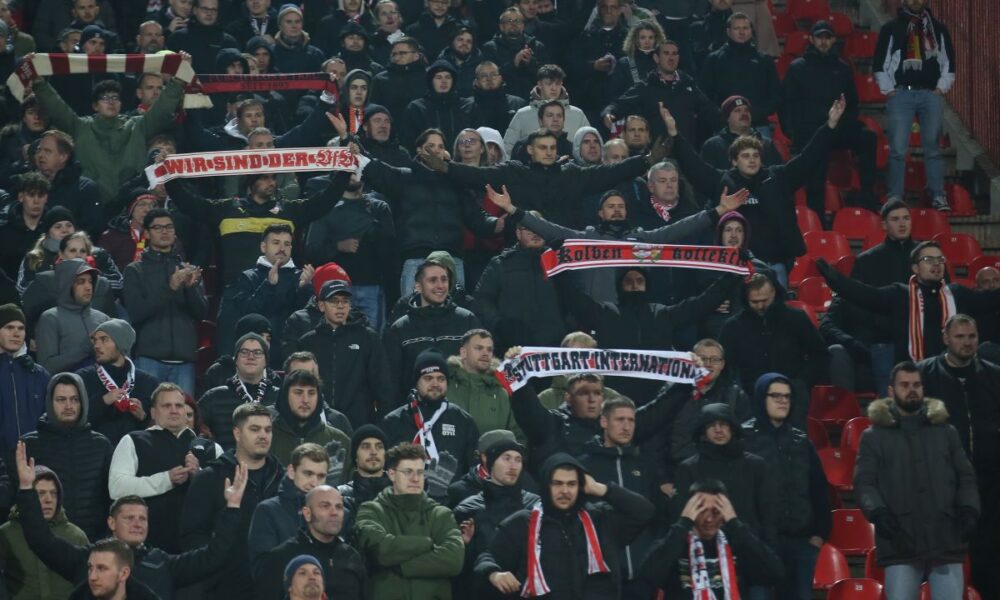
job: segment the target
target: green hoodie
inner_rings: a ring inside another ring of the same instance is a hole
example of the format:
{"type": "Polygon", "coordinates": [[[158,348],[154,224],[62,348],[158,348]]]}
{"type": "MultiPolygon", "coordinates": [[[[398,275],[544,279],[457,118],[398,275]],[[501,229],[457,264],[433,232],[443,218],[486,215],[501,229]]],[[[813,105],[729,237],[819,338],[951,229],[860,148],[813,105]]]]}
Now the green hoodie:
{"type": "MultiPolygon", "coordinates": [[[[510,399],[493,372],[482,374],[470,372],[463,368],[459,355],[448,358],[449,372],[447,400],[459,406],[471,415],[481,433],[498,429],[512,431],[520,444],[526,444],[526,437],[514,418],[510,404],[510,399]]],[[[493,365],[494,370],[500,365],[499,361],[494,358],[493,365]]]]}
{"type": "Polygon", "coordinates": [[[361,505],[356,518],[355,531],[358,547],[365,555],[372,570],[373,600],[448,600],[452,598],[451,579],[461,572],[464,560],[465,548],[461,533],[450,510],[430,499],[425,493],[398,495],[389,487],[380,492],[376,499],[361,505]]]}
{"type": "MultiPolygon", "coordinates": [[[[0,561],[4,566],[4,583],[13,600],[65,600],[74,589],[74,585],[50,570],[29,548],[25,539],[17,506],[10,510],[9,521],[0,527],[0,561]]],[[[57,513],[48,524],[54,535],[72,544],[79,545],[88,545],[88,539],[82,530],[67,519],[64,509],[60,507],[57,513]]]]}

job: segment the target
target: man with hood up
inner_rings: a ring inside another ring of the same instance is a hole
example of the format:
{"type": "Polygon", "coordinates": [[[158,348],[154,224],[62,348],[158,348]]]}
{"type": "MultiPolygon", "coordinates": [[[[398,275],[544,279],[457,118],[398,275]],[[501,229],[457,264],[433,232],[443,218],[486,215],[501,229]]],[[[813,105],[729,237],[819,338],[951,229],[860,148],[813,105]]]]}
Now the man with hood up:
{"type": "Polygon", "coordinates": [[[460,97],[456,85],[457,69],[445,59],[438,59],[426,69],[427,91],[423,97],[415,99],[408,104],[400,120],[399,138],[402,144],[412,149],[416,147],[415,141],[421,134],[429,129],[439,129],[443,134],[445,147],[450,147],[461,130],[475,125],[471,119],[472,103],[470,99],[460,97]]]}
{"type": "MultiPolygon", "coordinates": [[[[21,437],[29,455],[39,464],[47,466],[57,474],[62,484],[62,504],[70,521],[82,529],[89,539],[101,538],[106,531],[105,518],[109,504],[108,477],[113,449],[107,438],[91,429],[88,421],[89,403],[83,382],[80,377],[72,373],[58,373],[50,380],[46,394],[46,413],[39,418],[36,431],[21,437]]],[[[13,459],[8,464],[16,464],[13,459]]]]}
{"type": "Polygon", "coordinates": [[[341,29],[338,35],[336,47],[329,49],[324,53],[328,56],[335,56],[341,58],[344,62],[348,72],[359,70],[364,72],[371,76],[384,70],[383,66],[372,58],[369,48],[370,37],[368,31],[360,24],[353,20],[347,22],[341,29]]]}
{"type": "Polygon", "coordinates": [[[603,140],[597,129],[589,126],[585,126],[578,129],[574,135],[572,143],[572,154],[574,162],[582,167],[595,166],[603,163],[603,140]]]}
{"type": "MultiPolygon", "coordinates": [[[[4,565],[3,581],[13,600],[64,600],[73,590],[73,584],[48,568],[28,547],[21,521],[21,508],[16,506],[11,509],[8,522],[0,526],[0,558],[4,565]]],[[[76,545],[87,545],[87,537],[81,529],[69,521],[62,503],[64,495],[61,482],[56,474],[45,466],[37,465],[35,471],[34,490],[37,494],[43,517],[53,535],[76,545]]]]}
{"type": "Polygon", "coordinates": [[[421,445],[402,443],[386,452],[386,466],[392,485],[380,492],[376,498],[360,507],[355,524],[357,547],[367,557],[372,579],[374,600],[420,600],[428,598],[451,600],[451,579],[461,572],[464,556],[464,547],[462,535],[450,510],[434,501],[424,490],[427,454],[421,445]]]}
{"type": "Polygon", "coordinates": [[[588,600],[620,597],[622,565],[619,556],[619,549],[630,542],[654,516],[655,508],[646,498],[617,485],[598,483],[579,461],[564,453],[556,453],[547,459],[542,466],[542,501],[535,507],[518,511],[499,525],[488,551],[479,556],[475,566],[476,575],[487,580],[502,595],[512,597],[521,596],[529,598],[544,596],[557,600],[588,600]]]}
{"type": "Polygon", "coordinates": [[[317,377],[308,371],[298,370],[285,375],[275,406],[277,416],[273,419],[273,436],[271,452],[282,464],[291,464],[295,449],[300,445],[308,442],[317,444],[325,449],[330,458],[328,472],[332,480],[339,481],[344,470],[351,439],[342,431],[328,424],[323,415],[323,409],[320,397],[320,383],[317,377]]]}
{"type": "Polygon", "coordinates": [[[82,259],[62,260],[54,269],[58,294],[57,306],[42,313],[35,330],[38,361],[50,372],[56,372],[77,369],[92,362],[92,347],[90,337],[97,327],[111,317],[91,307],[95,285],[99,272],[82,259]]]}
{"type": "Polygon", "coordinates": [[[779,373],[764,373],[756,382],[753,399],[754,417],[743,424],[746,449],[764,459],[770,471],[770,477],[781,500],[775,505],[778,537],[773,547],[785,566],[785,576],[777,587],[777,598],[792,600],[810,600],[812,596],[812,582],[817,556],[825,540],[829,538],[831,523],[828,483],[818,456],[806,432],[791,425],[788,421],[793,403],[805,400],[795,396],[791,380],[779,373]]]}
{"type": "Polygon", "coordinates": [[[467,412],[447,399],[449,373],[447,363],[443,355],[433,347],[417,355],[412,371],[412,386],[405,404],[385,415],[381,427],[390,445],[410,442],[420,445],[426,452],[427,493],[430,497],[443,502],[447,501],[449,485],[464,475],[476,461],[479,433],[476,423],[467,412]]]}
{"type": "Polygon", "coordinates": [[[337,131],[339,137],[343,141],[348,134],[357,134],[362,127],[365,116],[365,111],[369,103],[372,78],[372,74],[366,69],[356,68],[348,71],[342,82],[337,82],[340,91],[339,108],[340,117],[344,120],[345,131],[337,131]]]}
{"type": "MultiPolygon", "coordinates": [[[[456,68],[455,86],[461,96],[465,98],[473,95],[477,81],[478,66],[483,62],[482,53],[476,41],[478,36],[476,30],[468,26],[461,26],[454,29],[449,40],[449,45],[441,51],[437,58],[448,62],[456,68]]],[[[497,83],[502,83],[497,69],[497,77],[492,79],[497,83]]],[[[502,91],[499,98],[505,99],[502,91]]],[[[477,124],[483,121],[476,120],[477,124]]]]}
{"type": "Polygon", "coordinates": [[[742,437],[743,431],[731,407],[724,404],[710,404],[703,407],[697,428],[690,433],[697,443],[697,454],[685,460],[677,466],[674,482],[678,495],[675,499],[676,506],[684,506],[690,498],[692,485],[700,480],[715,479],[724,483],[733,507],[742,520],[766,543],[773,544],[776,540],[774,507],[778,504],[768,465],[761,457],[746,451],[742,437]]]}

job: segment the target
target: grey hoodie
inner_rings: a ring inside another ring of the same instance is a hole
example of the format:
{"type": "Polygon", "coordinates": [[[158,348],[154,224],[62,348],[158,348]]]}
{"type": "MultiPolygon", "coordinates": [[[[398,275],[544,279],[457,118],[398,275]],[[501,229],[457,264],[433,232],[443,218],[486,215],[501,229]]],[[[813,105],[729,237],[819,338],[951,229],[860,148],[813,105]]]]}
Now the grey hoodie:
{"type": "Polygon", "coordinates": [[[57,306],[47,310],[41,315],[36,328],[37,356],[40,363],[52,373],[77,369],[83,365],[92,354],[90,335],[98,325],[110,319],[105,313],[77,303],[72,297],[72,286],[77,275],[90,271],[97,272],[81,259],[63,260],[54,267],[57,293],[57,306]]]}
{"type": "Polygon", "coordinates": [[[596,135],[598,142],[602,147],[602,157],[603,155],[603,147],[604,141],[598,130],[589,126],[578,128],[573,138],[573,147],[572,154],[574,162],[584,167],[592,166],[595,164],[601,164],[600,160],[595,163],[589,163],[584,161],[580,154],[581,147],[584,136],[589,133],[596,135]]]}
{"type": "Polygon", "coordinates": [[[65,380],[70,378],[77,389],[80,398],[81,408],[80,416],[76,423],[69,428],[77,428],[88,424],[89,416],[89,401],[85,385],[81,377],[75,373],[69,372],[63,372],[61,373],[56,373],[50,380],[47,386],[45,400],[46,418],[49,424],[54,426],[59,427],[58,420],[56,419],[53,404],[54,389],[56,385],[70,383],[65,380]]]}

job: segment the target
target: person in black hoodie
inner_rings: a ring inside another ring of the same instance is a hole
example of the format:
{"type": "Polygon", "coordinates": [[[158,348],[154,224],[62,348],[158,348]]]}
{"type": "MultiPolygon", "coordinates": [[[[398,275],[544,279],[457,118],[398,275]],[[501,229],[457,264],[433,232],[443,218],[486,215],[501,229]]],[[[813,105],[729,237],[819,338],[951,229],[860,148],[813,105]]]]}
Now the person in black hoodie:
{"type": "Polygon", "coordinates": [[[467,412],[447,400],[448,368],[445,358],[437,349],[429,348],[418,355],[413,363],[412,376],[413,386],[408,394],[407,403],[386,414],[382,421],[381,427],[390,445],[413,442],[421,445],[428,454],[427,475],[427,495],[443,504],[447,499],[449,485],[467,472],[477,459],[479,432],[475,422],[467,412]]]}
{"type": "Polygon", "coordinates": [[[463,26],[463,22],[448,12],[451,5],[442,0],[425,0],[424,4],[426,8],[417,18],[404,28],[405,35],[415,38],[420,44],[424,55],[430,60],[437,59],[442,52],[449,46],[457,30],[463,26]]]}
{"type": "Polygon", "coordinates": [[[557,453],[544,462],[542,473],[543,490],[541,503],[530,510],[521,509],[500,524],[489,549],[476,560],[475,573],[505,597],[546,595],[554,600],[588,600],[620,597],[623,566],[619,558],[619,549],[633,540],[654,515],[654,505],[642,496],[614,484],[602,484],[595,480],[579,461],[564,453],[557,453]]]}
{"type": "Polygon", "coordinates": [[[536,82],[536,73],[539,67],[552,62],[549,49],[540,41],[533,37],[525,34],[525,17],[518,7],[510,6],[502,11],[499,16],[499,30],[494,37],[482,46],[483,58],[498,65],[511,94],[527,99],[536,82]]]}
{"type": "Polygon", "coordinates": [[[348,481],[337,488],[343,498],[344,506],[343,538],[350,539],[352,533],[354,518],[360,505],[367,501],[374,500],[382,490],[391,485],[391,481],[385,473],[386,434],[378,427],[368,423],[357,428],[352,436],[349,460],[353,465],[353,472],[348,481]]]}
{"type": "MultiPolygon", "coordinates": [[[[482,53],[476,42],[477,37],[474,29],[467,26],[462,26],[455,29],[451,36],[449,46],[443,49],[437,57],[438,60],[444,60],[450,63],[456,70],[455,87],[461,97],[466,98],[473,94],[478,67],[483,61],[482,53]]],[[[478,120],[473,121],[480,124],[487,124],[478,120]]]]}
{"type": "Polygon", "coordinates": [[[774,552],[737,513],[729,497],[727,486],[717,479],[703,479],[693,484],[686,494],[690,496],[678,520],[670,529],[665,537],[654,545],[641,568],[641,577],[651,584],[665,591],[668,598],[700,597],[692,582],[703,580],[711,597],[729,599],[737,596],[753,598],[752,582],[767,585],[778,583],[783,575],[782,563],[774,552]],[[690,556],[704,554],[704,568],[690,564],[690,556]],[[729,557],[727,562],[721,564],[720,549],[729,557]],[[692,543],[697,543],[695,550],[690,547],[692,543]]]}
{"type": "Polygon", "coordinates": [[[676,508],[685,506],[692,495],[692,485],[705,479],[715,479],[722,482],[728,490],[728,496],[741,518],[761,539],[770,544],[776,541],[776,530],[775,513],[777,501],[769,467],[762,457],[746,451],[743,439],[743,431],[731,408],[724,404],[710,404],[703,407],[698,426],[691,434],[697,445],[697,454],[685,460],[677,467],[674,480],[677,493],[674,499],[676,508]]]}
{"type": "Polygon", "coordinates": [[[232,505],[219,492],[224,483],[238,474],[247,479],[246,490],[237,506],[236,536],[226,548],[224,566],[214,569],[216,576],[205,583],[206,598],[249,598],[253,593],[253,583],[248,556],[248,530],[254,510],[261,501],[276,495],[284,472],[279,462],[270,454],[272,413],[269,408],[258,403],[248,403],[239,406],[232,416],[232,432],[236,439],[236,447],[203,467],[192,479],[185,500],[179,529],[182,548],[191,549],[205,545],[209,540],[213,530],[218,530],[218,520],[221,515],[232,512],[226,505],[232,505]]]}
{"type": "Polygon", "coordinates": [[[831,524],[828,483],[816,450],[804,431],[791,425],[788,420],[793,404],[804,402],[804,398],[795,396],[791,380],[779,373],[764,373],[756,382],[753,399],[754,418],[742,424],[746,449],[764,459],[771,472],[770,477],[780,501],[775,506],[778,537],[773,547],[785,565],[785,576],[777,587],[777,598],[792,600],[810,600],[812,596],[812,581],[817,557],[824,542],[830,536],[831,524]]]}
{"type": "Polygon", "coordinates": [[[681,168],[698,191],[708,196],[712,205],[720,189],[748,189],[751,195],[739,210],[755,231],[749,247],[754,255],[770,265],[782,285],[787,285],[787,273],[794,258],[806,252],[794,211],[794,192],[827,153],[836,128],[846,107],[846,101],[841,96],[830,107],[826,124],[818,129],[801,153],[786,164],[767,167],[761,165],[762,143],[754,137],[742,136],[730,146],[729,153],[733,168],[726,170],[715,169],[696,154],[689,140],[679,133],[678,125],[671,112],[661,105],[660,114],[669,135],[674,141],[673,152],[681,168]]]}
{"type": "Polygon", "coordinates": [[[344,60],[346,71],[362,70],[372,76],[384,70],[383,65],[375,61],[371,56],[368,48],[369,40],[369,32],[360,24],[354,20],[346,22],[339,33],[337,45],[324,53],[328,56],[336,56],[344,60]]]}
{"type": "Polygon", "coordinates": [[[375,422],[378,417],[396,404],[396,397],[387,361],[377,333],[369,327],[364,315],[352,311],[353,293],[351,285],[343,281],[333,280],[324,284],[317,299],[318,308],[324,315],[324,320],[312,331],[301,338],[297,345],[298,350],[312,352],[318,362],[325,397],[356,426],[375,422]]]}
{"type": "Polygon", "coordinates": [[[207,73],[213,68],[215,56],[221,48],[235,48],[239,47],[237,40],[223,30],[219,17],[220,0],[195,0],[192,14],[194,18],[188,20],[187,26],[172,33],[168,39],[167,47],[175,52],[186,51],[191,54],[193,67],[197,73],[207,73]]]}
{"type": "MultiPolygon", "coordinates": [[[[105,520],[109,503],[108,476],[113,448],[106,437],[92,430],[88,420],[89,403],[84,385],[80,377],[72,373],[57,373],[50,379],[46,393],[46,412],[38,419],[37,430],[21,437],[25,451],[40,464],[52,469],[61,480],[64,492],[63,503],[69,520],[82,529],[89,539],[101,538],[107,530],[105,520]]],[[[16,464],[15,460],[9,460],[7,464],[16,464]]],[[[37,498],[32,490],[31,497],[37,498]]]]}
{"type": "Polygon", "coordinates": [[[492,61],[484,60],[476,66],[471,98],[473,102],[472,120],[476,123],[504,132],[510,124],[516,112],[528,104],[524,98],[508,93],[509,89],[504,82],[498,65],[492,61]]]}
{"type": "Polygon", "coordinates": [[[475,125],[471,119],[472,104],[471,100],[459,97],[456,82],[457,71],[453,65],[444,59],[438,59],[426,69],[426,77],[427,93],[422,97],[411,101],[407,106],[400,123],[399,138],[403,145],[412,148],[420,147],[418,138],[429,129],[437,129],[442,132],[445,147],[451,147],[456,136],[461,130],[475,125]]]}
{"type": "Polygon", "coordinates": [[[386,70],[373,77],[370,101],[386,107],[396,123],[400,124],[409,103],[425,95],[428,90],[428,85],[425,70],[427,62],[421,52],[419,42],[411,37],[405,36],[392,43],[390,63],[386,66],[386,70]]]}

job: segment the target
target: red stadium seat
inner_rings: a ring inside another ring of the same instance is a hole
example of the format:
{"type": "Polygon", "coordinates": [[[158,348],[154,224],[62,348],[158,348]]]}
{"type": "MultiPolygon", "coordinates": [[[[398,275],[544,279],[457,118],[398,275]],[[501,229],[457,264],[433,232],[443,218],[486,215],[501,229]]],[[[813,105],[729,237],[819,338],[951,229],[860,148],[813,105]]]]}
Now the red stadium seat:
{"type": "Polygon", "coordinates": [[[818,420],[813,418],[807,418],[807,436],[817,450],[831,447],[829,435],[822,423],[818,420]]]}
{"type": "Polygon", "coordinates": [[[883,137],[878,139],[876,149],[876,167],[879,169],[885,169],[887,166],[888,160],[890,153],[890,146],[887,138],[883,137]]]}
{"type": "Polygon", "coordinates": [[[789,288],[796,289],[803,279],[813,276],[820,276],[814,260],[808,256],[801,256],[795,259],[792,269],[789,275],[789,288]]]}
{"type": "Polygon", "coordinates": [[[951,208],[951,216],[975,216],[977,213],[974,201],[968,191],[961,185],[948,182],[945,186],[948,201],[951,208]]]}
{"type": "Polygon", "coordinates": [[[801,301],[796,300],[795,300],[785,302],[788,307],[800,309],[807,315],[815,328],[819,329],[819,319],[817,314],[815,308],[801,301]]]}
{"type": "Polygon", "coordinates": [[[828,484],[828,496],[831,510],[843,508],[843,501],[839,492],[835,487],[828,484]]]}
{"type": "Polygon", "coordinates": [[[840,38],[845,38],[851,35],[854,30],[854,25],[851,19],[847,14],[836,12],[831,12],[826,19],[833,27],[835,35],[840,38]]]}
{"type": "Polygon", "coordinates": [[[797,289],[797,299],[810,306],[818,313],[826,312],[829,308],[833,295],[826,281],[823,277],[808,277],[801,282],[797,289]]]}
{"type": "Polygon", "coordinates": [[[842,426],[850,420],[861,415],[860,406],[854,392],[840,387],[824,385],[817,385],[812,388],[808,416],[815,418],[828,426],[842,426]]]}
{"type": "Polygon", "coordinates": [[[972,261],[983,254],[982,249],[978,241],[971,235],[959,233],[944,233],[934,236],[933,240],[938,243],[952,268],[959,267],[968,275],[972,261]]]}
{"type": "Polygon", "coordinates": [[[841,448],[857,452],[859,448],[861,434],[870,427],[870,421],[868,417],[860,416],[852,419],[845,424],[841,434],[840,444],[841,448]]]}
{"type": "Polygon", "coordinates": [[[883,587],[882,583],[873,579],[861,578],[848,578],[836,582],[830,589],[827,594],[827,600],[881,600],[883,597],[883,587]]]}
{"type": "Polygon", "coordinates": [[[786,9],[787,11],[794,19],[812,22],[820,20],[825,20],[829,18],[831,11],[829,4],[827,0],[789,0],[786,9]]]}
{"type": "Polygon", "coordinates": [[[817,560],[813,580],[813,590],[829,590],[836,582],[850,577],[850,570],[846,558],[837,548],[829,544],[824,544],[821,548],[817,560]]]}
{"type": "Polygon", "coordinates": [[[867,521],[859,508],[832,510],[832,525],[829,543],[835,546],[843,552],[845,556],[863,556],[875,547],[875,537],[873,525],[867,521]]]}
{"type": "Polygon", "coordinates": [[[885,138],[884,130],[877,120],[872,115],[860,115],[858,118],[868,129],[875,133],[878,138],[885,138]]]}
{"type": "Polygon", "coordinates": [[[884,230],[880,231],[873,232],[868,236],[866,237],[864,242],[862,246],[862,251],[865,251],[877,245],[882,243],[885,239],[886,235],[884,230]]]}
{"type": "Polygon", "coordinates": [[[882,232],[881,219],[879,215],[865,209],[849,207],[836,212],[832,229],[841,233],[850,241],[866,239],[872,232],[882,232]]]}
{"type": "Polygon", "coordinates": [[[969,267],[969,276],[974,279],[980,270],[985,267],[992,267],[1000,271],[1000,256],[987,256],[980,256],[973,260],[969,267]]]}
{"type": "Polygon", "coordinates": [[[845,44],[843,53],[845,58],[856,60],[869,60],[873,58],[876,49],[878,36],[877,32],[855,30],[848,38],[845,44]]]}
{"type": "Polygon", "coordinates": [[[853,254],[841,257],[833,266],[836,270],[846,277],[849,277],[853,269],[856,259],[856,258],[853,254]]]}
{"type": "Polygon", "coordinates": [[[841,150],[831,151],[828,165],[827,174],[827,181],[836,187],[841,190],[860,190],[860,175],[857,167],[849,152],[841,150]]]}
{"type": "Polygon", "coordinates": [[[885,97],[882,93],[872,74],[856,74],[854,77],[860,103],[873,104],[880,104],[885,102],[885,97]]]}
{"type": "Polygon", "coordinates": [[[810,46],[809,37],[809,33],[805,31],[797,30],[788,34],[784,47],[784,53],[795,57],[802,56],[810,46]]]}
{"type": "Polygon", "coordinates": [[[921,241],[933,239],[937,235],[943,233],[950,233],[951,229],[947,216],[943,213],[934,209],[928,208],[920,208],[911,210],[912,226],[911,237],[915,240],[921,241]]]}
{"type": "Polygon", "coordinates": [[[829,263],[833,263],[843,256],[851,254],[851,248],[847,239],[842,233],[835,231],[814,231],[803,234],[807,255],[814,258],[825,258],[829,263]]]}
{"type": "Polygon", "coordinates": [[[923,192],[926,186],[926,169],[924,163],[915,161],[908,160],[905,164],[904,181],[904,191],[911,193],[919,193],[923,192]]]}
{"type": "Polygon", "coordinates": [[[784,12],[778,12],[772,11],[771,13],[772,23],[776,34],[778,38],[785,39],[787,36],[796,31],[796,26],[795,19],[790,15],[784,12]]]}
{"type": "Polygon", "coordinates": [[[817,214],[812,210],[807,207],[799,206],[795,206],[795,210],[799,229],[803,234],[810,232],[823,230],[822,224],[817,214]]]}
{"type": "Polygon", "coordinates": [[[851,451],[838,448],[828,448],[817,451],[828,482],[839,490],[844,491],[853,490],[853,474],[857,455],[851,451]]]}
{"type": "MultiPolygon", "coordinates": [[[[966,585],[965,592],[963,595],[962,600],[982,600],[982,598],[978,591],[970,585],[966,585]]],[[[918,600],[933,600],[928,582],[923,582],[920,587],[918,600]]]]}
{"type": "Polygon", "coordinates": [[[865,555],[864,577],[884,583],[885,577],[884,568],[877,564],[877,554],[874,548],[865,555]]]}
{"type": "Polygon", "coordinates": [[[783,54],[776,60],[776,69],[780,79],[783,80],[791,63],[797,58],[789,54],[783,54]]]}

